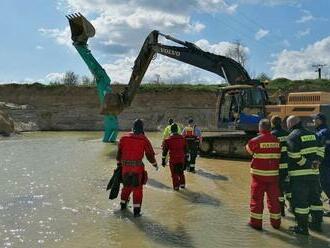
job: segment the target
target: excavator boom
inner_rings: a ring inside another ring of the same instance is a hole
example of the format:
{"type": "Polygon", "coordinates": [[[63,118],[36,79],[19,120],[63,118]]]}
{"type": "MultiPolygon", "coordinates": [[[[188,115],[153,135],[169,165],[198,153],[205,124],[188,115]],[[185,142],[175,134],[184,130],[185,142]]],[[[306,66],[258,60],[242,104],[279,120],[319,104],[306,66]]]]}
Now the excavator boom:
{"type": "Polygon", "coordinates": [[[254,80],[252,80],[246,70],[236,61],[230,58],[204,51],[194,44],[190,42],[179,40],[169,35],[163,34],[156,30],[153,30],[147,37],[134,63],[133,69],[128,86],[121,95],[110,93],[106,98],[103,113],[117,113],[130,105],[134,98],[151,61],[157,53],[208,71],[216,74],[225,79],[230,85],[241,84],[248,84],[257,85],[261,82],[254,80]],[[178,44],[182,46],[172,46],[161,44],[158,40],[159,36],[178,44]]]}

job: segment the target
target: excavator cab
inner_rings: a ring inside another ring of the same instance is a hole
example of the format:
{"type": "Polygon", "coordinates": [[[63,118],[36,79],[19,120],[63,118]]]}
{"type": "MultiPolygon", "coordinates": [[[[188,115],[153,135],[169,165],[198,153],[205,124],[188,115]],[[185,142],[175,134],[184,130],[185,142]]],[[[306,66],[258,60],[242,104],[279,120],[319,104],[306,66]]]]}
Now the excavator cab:
{"type": "Polygon", "coordinates": [[[232,86],[224,87],[219,95],[217,107],[218,111],[217,116],[217,122],[219,130],[234,130],[242,130],[246,132],[258,132],[258,124],[261,119],[265,117],[265,107],[264,107],[268,100],[267,94],[262,86],[244,85],[234,85],[232,86]]]}

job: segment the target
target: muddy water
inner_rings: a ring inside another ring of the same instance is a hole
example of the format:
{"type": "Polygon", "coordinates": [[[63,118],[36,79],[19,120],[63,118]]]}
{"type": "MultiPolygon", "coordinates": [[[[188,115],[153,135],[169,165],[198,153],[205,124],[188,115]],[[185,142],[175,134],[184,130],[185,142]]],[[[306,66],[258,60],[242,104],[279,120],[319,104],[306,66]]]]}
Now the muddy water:
{"type": "MultiPolygon", "coordinates": [[[[314,233],[308,238],[294,236],[286,229],[294,222],[291,214],[283,220],[283,229],[277,231],[273,230],[268,223],[268,214],[265,218],[265,232],[252,231],[246,224],[249,216],[248,205],[250,176],[247,162],[206,159],[198,158],[197,174],[187,174],[187,189],[179,192],[172,192],[168,167],[157,172],[148,166],[150,179],[145,190],[143,210],[144,214],[142,218],[133,219],[131,207],[127,212],[118,212],[119,200],[109,201],[104,190],[115,163],[114,158],[116,147],[110,144],[103,144],[100,140],[101,133],[49,133],[32,133],[0,140],[0,247],[177,247],[330,247],[330,219],[324,221],[325,231],[322,235],[314,233]]],[[[160,135],[153,132],[150,136],[160,159],[160,135]]]]}

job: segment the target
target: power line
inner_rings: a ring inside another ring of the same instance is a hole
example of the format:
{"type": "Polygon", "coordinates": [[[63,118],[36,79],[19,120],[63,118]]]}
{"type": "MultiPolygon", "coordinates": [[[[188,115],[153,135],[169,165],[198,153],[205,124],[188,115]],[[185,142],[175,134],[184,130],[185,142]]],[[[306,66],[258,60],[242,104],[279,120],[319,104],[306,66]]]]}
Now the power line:
{"type": "MultiPolygon", "coordinates": [[[[243,12],[239,10],[236,10],[237,13],[237,17],[241,17],[246,20],[244,21],[239,20],[239,18],[235,19],[235,17],[236,15],[232,15],[232,20],[239,24],[240,26],[244,26],[248,29],[254,34],[258,32],[260,30],[268,30],[267,28],[253,19],[249,17],[243,12]]],[[[274,43],[279,43],[279,39],[281,39],[283,38],[278,35],[278,39],[277,39],[271,36],[277,34],[272,32],[271,35],[268,35],[257,41],[260,43],[264,43],[268,48],[268,44],[266,40],[270,41],[274,43]]],[[[224,0],[224,2],[227,6],[231,6],[226,2],[224,0]]]]}

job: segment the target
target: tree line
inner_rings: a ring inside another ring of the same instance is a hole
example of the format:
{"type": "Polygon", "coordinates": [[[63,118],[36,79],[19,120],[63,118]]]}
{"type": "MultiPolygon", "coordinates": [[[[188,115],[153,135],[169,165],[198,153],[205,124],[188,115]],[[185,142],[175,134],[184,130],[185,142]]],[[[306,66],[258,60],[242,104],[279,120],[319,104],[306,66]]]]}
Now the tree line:
{"type": "Polygon", "coordinates": [[[79,75],[72,71],[67,71],[63,76],[63,77],[50,81],[49,85],[57,85],[76,86],[80,85],[87,86],[95,86],[96,84],[95,78],[87,76],[82,76],[80,77],[79,75]]]}

